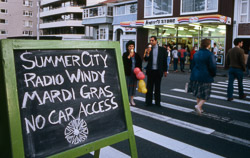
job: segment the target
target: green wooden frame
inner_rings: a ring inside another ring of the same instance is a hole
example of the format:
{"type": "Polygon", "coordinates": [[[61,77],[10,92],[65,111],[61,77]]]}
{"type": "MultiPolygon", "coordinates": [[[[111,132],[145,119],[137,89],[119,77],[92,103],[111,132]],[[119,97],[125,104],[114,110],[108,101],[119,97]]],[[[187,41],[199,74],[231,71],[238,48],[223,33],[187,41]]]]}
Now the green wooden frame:
{"type": "Polygon", "coordinates": [[[0,133],[0,138],[9,141],[9,146],[1,143],[0,142],[1,146],[6,146],[2,150],[6,150],[7,154],[13,156],[11,157],[16,158],[25,157],[21,125],[20,112],[18,98],[16,79],[15,67],[14,54],[14,50],[41,50],[45,49],[49,50],[72,49],[115,49],[120,83],[121,87],[125,119],[127,127],[127,131],[122,132],[112,136],[89,143],[83,146],[78,147],[50,156],[51,157],[58,157],[62,158],[75,157],[79,156],[95,151],[95,157],[99,157],[100,149],[106,146],[114,144],[127,139],[129,140],[130,147],[131,157],[137,158],[137,152],[134,133],[133,130],[131,114],[129,106],[129,102],[128,98],[123,64],[121,55],[120,46],[119,42],[103,41],[73,41],[39,40],[40,41],[32,40],[0,40],[0,46],[1,50],[0,57],[1,62],[0,67],[1,75],[1,79],[0,81],[4,88],[1,87],[1,100],[3,99],[5,101],[1,101],[1,106],[7,114],[1,116],[1,120],[0,123],[5,125],[6,130],[0,133]],[[3,117],[9,117],[7,118],[2,118],[3,117]]]}

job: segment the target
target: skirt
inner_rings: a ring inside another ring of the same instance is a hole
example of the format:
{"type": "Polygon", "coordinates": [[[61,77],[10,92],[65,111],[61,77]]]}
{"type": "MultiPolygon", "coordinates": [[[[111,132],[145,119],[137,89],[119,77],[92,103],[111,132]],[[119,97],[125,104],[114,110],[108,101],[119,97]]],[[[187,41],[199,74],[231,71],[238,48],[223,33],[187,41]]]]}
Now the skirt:
{"type": "Polygon", "coordinates": [[[137,83],[137,79],[135,75],[130,75],[132,76],[126,76],[126,80],[128,93],[128,96],[134,96],[136,92],[137,83]]]}
{"type": "Polygon", "coordinates": [[[207,83],[195,81],[190,81],[188,88],[188,92],[192,92],[194,94],[192,95],[199,99],[206,100],[208,100],[210,98],[211,92],[211,83],[207,83]]]}

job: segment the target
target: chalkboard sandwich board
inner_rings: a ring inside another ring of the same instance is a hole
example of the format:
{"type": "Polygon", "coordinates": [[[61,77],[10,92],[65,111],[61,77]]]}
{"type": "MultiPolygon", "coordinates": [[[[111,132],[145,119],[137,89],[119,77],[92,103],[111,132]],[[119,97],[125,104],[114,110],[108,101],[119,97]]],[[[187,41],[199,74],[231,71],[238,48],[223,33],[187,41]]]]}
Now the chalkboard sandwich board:
{"type": "Polygon", "coordinates": [[[106,146],[128,139],[130,143],[131,157],[137,157],[137,154],[128,99],[119,43],[115,42],[87,41],[55,41],[13,40],[1,40],[1,75],[1,111],[0,122],[2,126],[0,135],[1,141],[1,149],[5,155],[16,158],[25,157],[29,158],[52,157],[77,157],[96,150],[95,157],[99,157],[100,149],[106,146]]]}

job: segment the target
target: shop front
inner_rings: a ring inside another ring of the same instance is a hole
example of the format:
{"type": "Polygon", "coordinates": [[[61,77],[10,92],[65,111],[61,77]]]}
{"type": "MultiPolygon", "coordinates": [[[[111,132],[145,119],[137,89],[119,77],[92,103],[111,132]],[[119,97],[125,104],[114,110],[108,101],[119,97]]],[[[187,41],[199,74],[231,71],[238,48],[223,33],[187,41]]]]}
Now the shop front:
{"type": "MultiPolygon", "coordinates": [[[[179,49],[184,46],[189,52],[193,49],[198,50],[200,43],[202,39],[207,38],[211,39],[212,43],[211,44],[212,50],[215,42],[218,49],[217,56],[217,65],[223,67],[224,67],[225,63],[225,49],[226,43],[227,25],[231,25],[231,18],[224,16],[215,14],[217,15],[196,16],[190,17],[166,18],[141,20],[139,20],[130,24],[129,27],[134,27],[142,29],[147,29],[148,35],[148,41],[151,36],[155,36],[158,38],[158,42],[161,46],[165,44],[170,45],[179,49]]],[[[140,45],[140,41],[139,39],[137,45],[140,45]]],[[[140,38],[140,35],[136,36],[140,38]]]]}

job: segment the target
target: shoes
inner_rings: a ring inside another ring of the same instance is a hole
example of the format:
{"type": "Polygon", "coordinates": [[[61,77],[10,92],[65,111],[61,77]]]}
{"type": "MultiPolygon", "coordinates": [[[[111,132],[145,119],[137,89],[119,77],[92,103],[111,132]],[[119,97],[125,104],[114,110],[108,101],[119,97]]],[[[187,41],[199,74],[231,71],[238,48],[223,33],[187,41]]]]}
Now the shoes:
{"type": "Polygon", "coordinates": [[[131,100],[130,102],[131,106],[136,106],[135,102],[133,101],[135,100],[131,100]]]}
{"type": "Polygon", "coordinates": [[[168,74],[169,74],[168,70],[167,73],[168,74]]]}
{"type": "Polygon", "coordinates": [[[228,98],[227,101],[232,101],[234,99],[232,98],[228,98]]]}
{"type": "Polygon", "coordinates": [[[199,105],[195,105],[195,109],[198,114],[201,115],[202,113],[201,109],[197,106],[199,105]]]}
{"type": "Polygon", "coordinates": [[[239,99],[246,99],[246,95],[247,96],[245,93],[244,95],[239,97],[239,99]]]}

